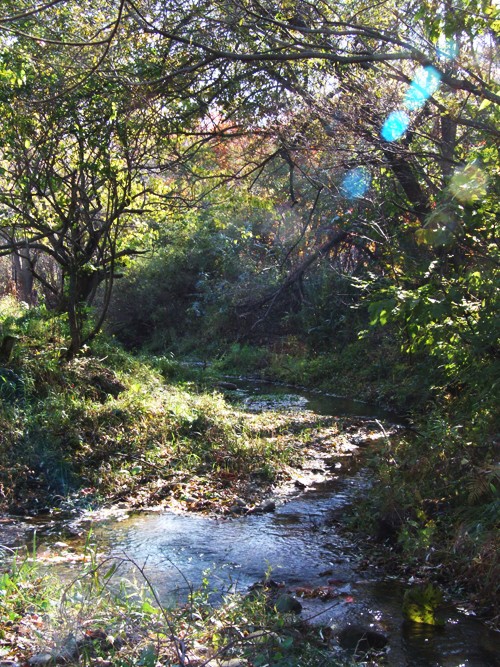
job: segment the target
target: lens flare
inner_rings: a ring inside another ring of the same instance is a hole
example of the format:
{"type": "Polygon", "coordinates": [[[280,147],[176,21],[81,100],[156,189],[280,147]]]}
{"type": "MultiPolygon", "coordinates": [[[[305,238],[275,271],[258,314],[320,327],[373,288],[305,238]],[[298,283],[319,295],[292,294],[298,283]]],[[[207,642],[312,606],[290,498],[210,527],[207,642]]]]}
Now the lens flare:
{"type": "Polygon", "coordinates": [[[430,97],[439,88],[441,80],[441,75],[433,66],[426,66],[418,69],[406,94],[404,100],[404,106],[411,111],[421,108],[430,97]]]}
{"type": "Polygon", "coordinates": [[[463,203],[470,203],[476,201],[485,195],[487,190],[488,178],[487,174],[476,164],[471,163],[456,171],[452,177],[449,186],[449,190],[455,199],[463,203]]]}
{"type": "Polygon", "coordinates": [[[397,110],[390,113],[383,125],[381,132],[381,136],[388,142],[394,141],[402,137],[408,128],[410,120],[408,115],[403,110],[397,110]]]}
{"type": "Polygon", "coordinates": [[[358,167],[349,171],[344,177],[341,188],[345,197],[349,199],[354,199],[362,197],[366,193],[370,186],[371,180],[371,175],[367,168],[363,167],[358,167]]]}
{"type": "Polygon", "coordinates": [[[437,56],[444,59],[451,60],[455,59],[458,55],[459,51],[458,41],[454,38],[447,38],[443,33],[439,38],[437,46],[436,51],[437,56]]]}

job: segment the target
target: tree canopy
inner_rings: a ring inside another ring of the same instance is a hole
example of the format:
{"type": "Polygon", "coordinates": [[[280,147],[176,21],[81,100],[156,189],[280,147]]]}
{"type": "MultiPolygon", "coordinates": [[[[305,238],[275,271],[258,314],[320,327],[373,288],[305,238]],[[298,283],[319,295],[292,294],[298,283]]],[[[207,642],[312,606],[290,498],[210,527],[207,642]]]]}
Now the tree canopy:
{"type": "MultiPolygon", "coordinates": [[[[53,306],[69,314],[73,354],[83,344],[85,312],[101,282],[111,285],[123,259],[148,246],[160,226],[178,210],[212,205],[214,188],[264,190],[275,211],[289,209],[299,222],[282,256],[276,282],[242,307],[268,308],[283,291],[301,281],[310,266],[338,249],[372,271],[369,290],[375,299],[373,320],[384,321],[390,314],[414,312],[411,302],[437,299],[449,317],[454,301],[445,307],[448,281],[463,281],[466,312],[475,312],[470,275],[497,268],[495,230],[497,219],[499,112],[497,41],[500,13],[495,3],[475,0],[456,2],[316,2],[236,0],[151,2],[147,0],[78,3],[73,0],[4,2],[0,18],[0,95],[4,120],[1,150],[1,252],[11,254],[25,277],[25,299],[37,280],[53,306]],[[40,256],[56,267],[54,282],[40,256]]],[[[423,321],[441,309],[427,307],[423,321]]],[[[105,312],[110,292],[100,301],[105,312]]]]}

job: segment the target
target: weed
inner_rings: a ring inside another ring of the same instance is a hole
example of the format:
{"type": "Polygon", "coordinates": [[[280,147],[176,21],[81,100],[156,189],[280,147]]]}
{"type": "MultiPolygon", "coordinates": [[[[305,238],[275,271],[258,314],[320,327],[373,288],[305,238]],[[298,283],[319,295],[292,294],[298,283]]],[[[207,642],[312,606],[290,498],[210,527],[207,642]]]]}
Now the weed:
{"type": "Polygon", "coordinates": [[[314,667],[324,664],[337,665],[319,633],[272,607],[263,592],[254,592],[251,596],[240,593],[218,593],[219,601],[215,606],[208,574],[199,590],[192,589],[184,603],[170,608],[164,604],[151,582],[146,568],[128,557],[98,559],[93,551],[87,550],[87,561],[71,581],[60,581],[48,574],[42,575],[36,562],[13,563],[0,579],[0,631],[3,635],[2,659],[23,660],[37,654],[49,654],[54,662],[68,662],[72,664],[100,663],[146,667],[158,664],[187,666],[207,664],[214,660],[240,659],[245,664],[314,667]]]}

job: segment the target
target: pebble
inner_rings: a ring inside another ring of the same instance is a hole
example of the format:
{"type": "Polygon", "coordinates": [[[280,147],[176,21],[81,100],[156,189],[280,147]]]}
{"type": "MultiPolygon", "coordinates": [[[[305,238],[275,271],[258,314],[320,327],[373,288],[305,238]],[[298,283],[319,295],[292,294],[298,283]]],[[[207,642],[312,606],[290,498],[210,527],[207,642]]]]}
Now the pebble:
{"type": "Polygon", "coordinates": [[[339,632],[337,638],[339,644],[342,648],[365,652],[371,649],[382,649],[388,644],[388,638],[381,633],[371,629],[356,625],[348,625],[339,632]]]}
{"type": "Polygon", "coordinates": [[[54,656],[50,653],[39,653],[41,654],[36,654],[32,656],[28,659],[28,663],[29,667],[44,667],[55,662],[54,656]]]}
{"type": "Polygon", "coordinates": [[[275,511],[276,508],[276,504],[274,500],[269,499],[262,502],[253,509],[249,510],[248,514],[261,513],[266,513],[275,511]]]}
{"type": "Polygon", "coordinates": [[[281,613],[294,613],[299,614],[302,610],[302,606],[300,602],[295,598],[289,595],[284,594],[279,596],[276,601],[275,606],[276,610],[281,613]]]}

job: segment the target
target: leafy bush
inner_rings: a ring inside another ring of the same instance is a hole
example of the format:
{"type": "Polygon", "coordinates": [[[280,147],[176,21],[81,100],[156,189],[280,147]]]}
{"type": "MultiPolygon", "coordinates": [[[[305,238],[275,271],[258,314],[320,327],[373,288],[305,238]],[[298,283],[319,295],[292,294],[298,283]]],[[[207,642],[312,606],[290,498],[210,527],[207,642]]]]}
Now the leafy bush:
{"type": "Polygon", "coordinates": [[[230,347],[229,351],[224,354],[222,358],[215,363],[215,369],[237,373],[247,374],[258,373],[268,368],[271,355],[267,349],[263,348],[253,347],[245,344],[233,343],[230,347]]]}
{"type": "Polygon", "coordinates": [[[370,495],[369,510],[363,516],[372,517],[372,531],[399,551],[405,563],[413,562],[413,567],[445,566],[448,580],[476,594],[478,603],[482,606],[493,605],[493,610],[498,602],[496,582],[500,573],[499,536],[500,471],[496,460],[493,440],[475,441],[473,428],[450,424],[448,417],[435,411],[425,421],[417,424],[418,434],[404,436],[385,446],[373,461],[378,481],[370,495]]]}

